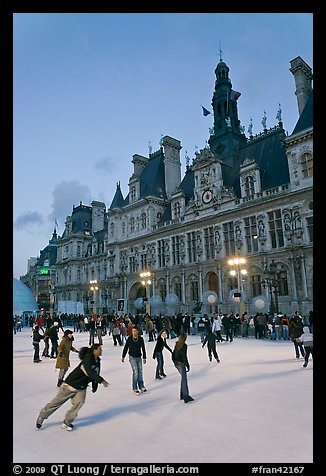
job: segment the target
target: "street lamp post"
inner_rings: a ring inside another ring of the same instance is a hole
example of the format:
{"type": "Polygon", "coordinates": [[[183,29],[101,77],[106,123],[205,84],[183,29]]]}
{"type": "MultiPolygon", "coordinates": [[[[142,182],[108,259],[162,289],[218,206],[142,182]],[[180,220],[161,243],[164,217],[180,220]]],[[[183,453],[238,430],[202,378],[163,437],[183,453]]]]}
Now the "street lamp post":
{"type": "Polygon", "coordinates": [[[91,280],[90,283],[91,286],[90,289],[93,293],[94,303],[93,310],[93,314],[96,315],[96,291],[98,291],[99,287],[97,285],[97,280],[91,280]]]}
{"type": "Polygon", "coordinates": [[[146,311],[150,316],[150,305],[148,301],[150,297],[150,290],[149,286],[151,285],[151,281],[150,276],[151,278],[151,274],[149,271],[145,271],[139,274],[142,279],[142,281],[141,282],[145,289],[145,299],[144,299],[146,302],[146,311]]]}
{"type": "Polygon", "coordinates": [[[228,260],[228,264],[233,268],[229,271],[231,276],[236,276],[237,278],[237,291],[238,289],[237,295],[233,296],[238,298],[239,302],[239,314],[243,313],[242,312],[242,302],[243,302],[242,298],[243,293],[242,276],[244,276],[247,274],[247,270],[244,267],[244,266],[246,262],[245,258],[239,257],[238,257],[228,260]]]}
{"type": "Polygon", "coordinates": [[[269,294],[270,298],[270,310],[269,308],[270,313],[279,313],[279,301],[278,303],[279,290],[282,280],[284,276],[284,272],[283,268],[278,268],[274,260],[268,266],[266,263],[264,270],[264,278],[262,279],[262,283],[264,288],[268,287],[269,294]]]}

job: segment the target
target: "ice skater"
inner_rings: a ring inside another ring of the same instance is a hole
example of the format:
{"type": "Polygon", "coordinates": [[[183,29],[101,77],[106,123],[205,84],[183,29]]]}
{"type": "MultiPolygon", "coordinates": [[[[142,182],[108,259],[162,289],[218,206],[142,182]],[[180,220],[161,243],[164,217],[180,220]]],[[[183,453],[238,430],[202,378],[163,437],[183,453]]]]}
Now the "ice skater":
{"type": "Polygon", "coordinates": [[[132,335],[128,337],[125,344],[123,349],[121,361],[124,362],[125,357],[128,351],[129,355],[129,360],[132,370],[132,390],[135,395],[139,395],[140,392],[145,393],[148,391],[145,387],[143,377],[143,368],[142,364],[146,364],[146,352],[145,345],[143,337],[139,335],[139,330],[135,325],[132,329],[132,335]]]}
{"type": "Polygon", "coordinates": [[[164,377],[166,377],[166,374],[164,372],[164,364],[163,351],[165,346],[172,354],[172,350],[166,342],[167,334],[165,329],[162,329],[159,333],[156,342],[153,353],[153,359],[157,360],[156,372],[155,379],[160,380],[164,377]]]}
{"type": "Polygon", "coordinates": [[[220,360],[218,355],[216,348],[216,341],[219,341],[220,337],[220,336],[213,333],[211,329],[208,331],[202,344],[203,349],[207,342],[207,345],[209,361],[211,362],[212,360],[212,355],[213,353],[214,357],[219,364],[220,360]]]}
{"type": "Polygon", "coordinates": [[[85,347],[80,349],[79,354],[81,361],[77,367],[68,375],[60,387],[56,396],[42,408],[37,419],[36,424],[37,429],[41,428],[44,420],[46,419],[59,408],[70,398],[72,406],[66,413],[63,423],[61,427],[68,431],[73,430],[73,422],[85,401],[87,387],[90,382],[92,385],[92,392],[95,393],[100,383],[105,387],[109,386],[109,382],[103,378],[100,374],[102,348],[100,344],[93,344],[91,348],[85,347]]]}

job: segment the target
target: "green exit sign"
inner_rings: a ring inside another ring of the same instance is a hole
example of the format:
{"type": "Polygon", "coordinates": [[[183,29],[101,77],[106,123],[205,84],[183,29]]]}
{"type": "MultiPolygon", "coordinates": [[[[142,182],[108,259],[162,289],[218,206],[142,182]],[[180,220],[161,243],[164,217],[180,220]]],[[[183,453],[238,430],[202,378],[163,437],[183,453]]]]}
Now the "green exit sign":
{"type": "Polygon", "coordinates": [[[48,269],[42,268],[39,270],[39,274],[42,275],[46,275],[50,274],[50,270],[48,269]]]}

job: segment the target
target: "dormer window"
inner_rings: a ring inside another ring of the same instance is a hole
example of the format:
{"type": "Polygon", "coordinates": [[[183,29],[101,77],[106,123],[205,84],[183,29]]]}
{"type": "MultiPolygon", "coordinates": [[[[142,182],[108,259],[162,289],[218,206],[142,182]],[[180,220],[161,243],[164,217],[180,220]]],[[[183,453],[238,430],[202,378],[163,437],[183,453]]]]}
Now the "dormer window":
{"type": "Polygon", "coordinates": [[[177,202],[174,204],[173,211],[174,215],[174,219],[180,218],[180,216],[181,206],[179,202],[177,202]]]}
{"type": "Polygon", "coordinates": [[[255,191],[254,188],[254,180],[252,176],[250,175],[245,178],[245,196],[250,197],[248,196],[253,196],[255,191]]]}
{"type": "Polygon", "coordinates": [[[300,159],[302,172],[302,176],[305,178],[314,176],[313,175],[313,158],[311,153],[304,153],[301,157],[300,159]]]}
{"type": "Polygon", "coordinates": [[[130,189],[130,198],[131,202],[134,202],[136,199],[136,187],[134,186],[133,185],[130,189]]]}

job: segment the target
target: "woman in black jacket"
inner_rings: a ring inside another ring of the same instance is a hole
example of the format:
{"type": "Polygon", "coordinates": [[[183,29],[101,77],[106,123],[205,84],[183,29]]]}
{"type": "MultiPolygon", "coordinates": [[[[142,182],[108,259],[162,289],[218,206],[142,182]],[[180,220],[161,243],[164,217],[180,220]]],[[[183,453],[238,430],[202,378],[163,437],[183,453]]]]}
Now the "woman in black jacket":
{"type": "Polygon", "coordinates": [[[163,350],[165,346],[172,354],[172,350],[166,342],[167,334],[165,329],[161,329],[159,333],[156,342],[153,353],[153,359],[157,359],[156,373],[155,378],[159,380],[160,380],[167,375],[164,372],[164,365],[163,350]]]}
{"type": "Polygon", "coordinates": [[[79,353],[81,360],[80,364],[67,376],[63,383],[59,388],[57,395],[48,403],[41,410],[36,422],[36,426],[39,430],[42,426],[44,419],[46,419],[59,408],[68,400],[71,399],[72,407],[66,413],[62,427],[70,432],[73,428],[72,422],[77,416],[80,409],[85,402],[87,385],[91,382],[93,394],[96,391],[99,383],[107,387],[109,383],[104,378],[100,376],[100,371],[102,348],[100,344],[93,344],[91,348],[83,347],[79,353]]]}
{"type": "Polygon", "coordinates": [[[190,370],[190,365],[187,356],[187,344],[185,343],[187,338],[187,333],[182,333],[179,337],[177,343],[176,341],[175,347],[172,353],[172,359],[175,366],[179,372],[181,376],[180,397],[186,403],[190,402],[194,400],[189,394],[188,384],[187,379],[187,374],[190,370]]]}

